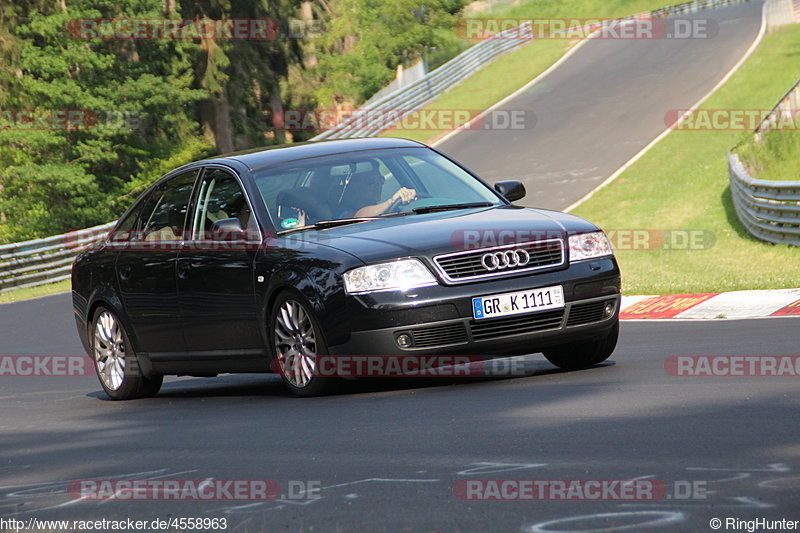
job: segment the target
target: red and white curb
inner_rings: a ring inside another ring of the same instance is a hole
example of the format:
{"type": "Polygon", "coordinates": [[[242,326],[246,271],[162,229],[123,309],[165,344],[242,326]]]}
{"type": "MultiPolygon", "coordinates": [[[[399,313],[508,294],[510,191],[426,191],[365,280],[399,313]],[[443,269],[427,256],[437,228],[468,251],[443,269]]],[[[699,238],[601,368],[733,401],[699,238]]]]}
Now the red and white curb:
{"type": "Polygon", "coordinates": [[[778,316],[800,316],[800,289],[781,289],[777,290],[751,290],[720,293],[682,294],[655,296],[623,296],[620,315],[621,320],[668,319],[695,319],[748,318],[778,316]]]}

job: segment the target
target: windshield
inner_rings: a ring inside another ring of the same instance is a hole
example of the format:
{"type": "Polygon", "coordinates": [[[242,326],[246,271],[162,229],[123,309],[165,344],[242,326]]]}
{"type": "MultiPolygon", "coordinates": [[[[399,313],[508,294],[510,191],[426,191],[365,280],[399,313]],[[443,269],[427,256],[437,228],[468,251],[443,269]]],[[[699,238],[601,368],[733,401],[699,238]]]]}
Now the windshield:
{"type": "Polygon", "coordinates": [[[362,151],[308,159],[265,168],[254,172],[254,180],[274,226],[278,231],[293,230],[335,220],[366,219],[420,212],[432,207],[464,204],[468,206],[503,205],[497,194],[448,159],[429,149],[422,147],[362,151]]]}

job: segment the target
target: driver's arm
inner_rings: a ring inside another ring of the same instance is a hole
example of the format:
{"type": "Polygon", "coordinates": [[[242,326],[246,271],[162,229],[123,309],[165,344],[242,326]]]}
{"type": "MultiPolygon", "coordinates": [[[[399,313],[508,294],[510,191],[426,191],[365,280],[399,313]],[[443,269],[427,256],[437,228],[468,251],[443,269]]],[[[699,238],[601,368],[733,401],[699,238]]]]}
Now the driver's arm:
{"type": "Polygon", "coordinates": [[[416,190],[402,187],[391,196],[390,198],[383,202],[377,204],[365,206],[360,209],[355,213],[354,217],[368,217],[377,216],[386,213],[393,203],[399,199],[402,204],[407,204],[415,199],[416,199],[416,190]]]}

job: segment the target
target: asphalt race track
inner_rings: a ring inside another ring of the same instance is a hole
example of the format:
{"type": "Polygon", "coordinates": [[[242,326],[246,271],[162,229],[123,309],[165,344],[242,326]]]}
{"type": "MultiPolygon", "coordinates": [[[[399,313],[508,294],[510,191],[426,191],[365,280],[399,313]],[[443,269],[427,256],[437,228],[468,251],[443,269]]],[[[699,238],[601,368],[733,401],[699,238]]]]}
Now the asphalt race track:
{"type": "MultiPolygon", "coordinates": [[[[226,376],[213,379],[170,378],[156,399],[112,403],[101,394],[95,377],[3,377],[0,381],[2,403],[0,517],[149,520],[170,517],[227,517],[235,531],[448,532],[516,532],[543,522],[587,516],[585,520],[552,525],[544,530],[584,530],[661,520],[663,531],[707,531],[710,518],[796,518],[800,478],[797,378],[672,377],[663,369],[666,358],[673,355],[797,355],[796,320],[790,319],[645,323],[623,322],[620,346],[607,364],[581,372],[559,372],[539,355],[516,359],[526,369],[523,377],[485,379],[469,378],[363,381],[348,384],[340,395],[313,399],[289,398],[278,378],[271,375],[226,376]],[[474,479],[625,480],[637,478],[655,479],[668,487],[697,485],[696,498],[647,501],[462,501],[453,494],[459,481],[474,479]],[[67,489],[70,480],[99,479],[268,479],[277,481],[286,500],[263,503],[232,501],[207,502],[79,501],[67,489]],[[289,481],[301,481],[320,488],[315,499],[288,499],[289,481]]],[[[79,354],[67,294],[0,307],[3,354],[79,354]]]]}
{"type": "MultiPolygon", "coordinates": [[[[796,319],[624,322],[617,351],[606,364],[579,372],[559,372],[540,355],[497,361],[498,372],[513,364],[525,371],[514,377],[351,381],[338,395],[309,399],[291,398],[275,375],[168,378],[158,397],[125,403],[106,400],[95,376],[0,377],[0,517],[21,519],[114,519],[227,518],[229,532],[420,532],[631,531],[711,531],[710,519],[799,519],[800,439],[797,377],[674,377],[664,367],[673,355],[799,355],[796,319]],[[280,496],[272,501],[81,501],[70,487],[73,480],[275,480],[280,496]],[[665,489],[656,499],[541,501],[465,501],[458,497],[469,480],[648,480],[665,489]],[[301,485],[312,489],[310,498],[302,495],[301,485]]],[[[512,175],[526,180],[532,204],[561,207],[578,198],[661,131],[665,109],[689,106],[715,83],[751,42],[759,25],[759,5],[753,4],[702,14],[720,20],[719,40],[591,43],[552,76],[508,106],[529,105],[539,117],[539,128],[502,137],[494,132],[460,134],[443,147],[491,180],[512,175]],[[556,132],[545,126],[551,117],[563,120],[556,132]],[[556,191],[544,201],[540,195],[544,189],[556,191]]],[[[81,355],[68,294],[62,294],[0,307],[0,355],[81,355]]]]}
{"type": "Polygon", "coordinates": [[[524,112],[527,127],[523,129],[480,129],[461,132],[437,147],[490,182],[506,179],[520,179],[526,187],[529,195],[519,204],[561,210],[583,197],[603,181],[666,129],[665,117],[669,111],[688,109],[715,87],[751,46],[761,27],[761,1],[754,0],[745,4],[694,14],[681,18],[707,21],[708,38],[636,40],[592,39],[567,61],[535,85],[498,108],[498,113],[524,112]]]}

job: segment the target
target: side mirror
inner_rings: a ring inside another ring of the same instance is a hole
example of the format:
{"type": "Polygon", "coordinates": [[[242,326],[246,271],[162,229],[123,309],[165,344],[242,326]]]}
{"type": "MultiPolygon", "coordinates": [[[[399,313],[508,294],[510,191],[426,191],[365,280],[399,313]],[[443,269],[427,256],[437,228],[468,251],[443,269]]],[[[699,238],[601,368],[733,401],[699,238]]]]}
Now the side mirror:
{"type": "Polygon", "coordinates": [[[504,181],[501,181],[494,184],[494,189],[511,202],[524,198],[526,195],[526,191],[524,186],[519,180],[508,180],[504,181]]]}
{"type": "Polygon", "coordinates": [[[242,241],[246,240],[246,233],[242,227],[241,222],[238,218],[227,218],[215,221],[212,225],[210,232],[213,240],[218,241],[230,242],[237,241],[242,241]]]}

